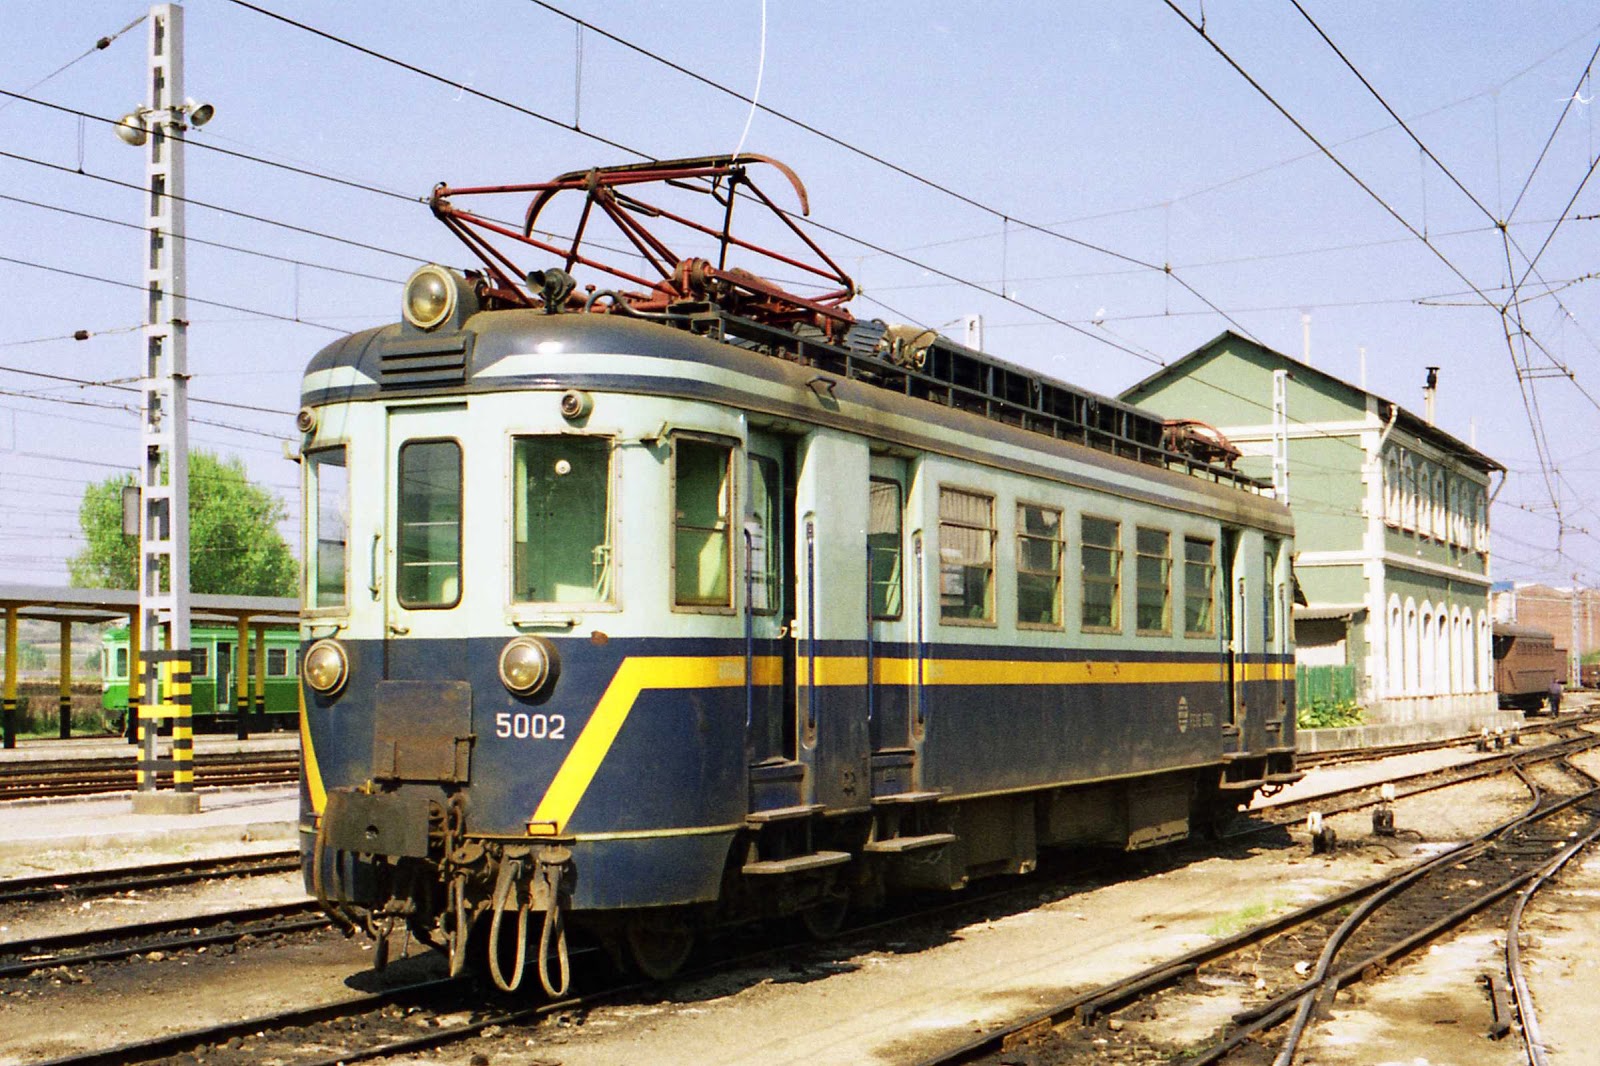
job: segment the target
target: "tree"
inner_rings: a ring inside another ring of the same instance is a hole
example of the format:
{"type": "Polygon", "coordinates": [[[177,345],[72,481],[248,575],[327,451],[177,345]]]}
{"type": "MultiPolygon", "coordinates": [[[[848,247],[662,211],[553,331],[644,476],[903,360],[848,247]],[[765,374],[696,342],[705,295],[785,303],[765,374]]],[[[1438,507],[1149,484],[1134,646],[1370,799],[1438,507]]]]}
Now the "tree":
{"type": "MultiPolygon", "coordinates": [[[[294,596],[297,590],[297,563],[275,524],[288,515],[285,505],[274,494],[248,481],[242,461],[198,450],[190,452],[189,473],[190,517],[190,586],[195,594],[294,596]]],[[[67,562],[72,584],[77,587],[137,589],[138,540],[122,534],[122,489],[134,483],[134,475],[126,473],[86,487],[78,516],[87,546],[67,562]]]]}

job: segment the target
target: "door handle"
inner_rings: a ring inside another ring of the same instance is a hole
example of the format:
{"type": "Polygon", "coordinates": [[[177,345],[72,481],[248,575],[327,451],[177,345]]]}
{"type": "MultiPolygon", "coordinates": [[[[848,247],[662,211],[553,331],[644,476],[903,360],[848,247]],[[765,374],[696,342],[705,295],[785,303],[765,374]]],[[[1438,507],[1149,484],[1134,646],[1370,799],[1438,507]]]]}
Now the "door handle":
{"type": "Polygon", "coordinates": [[[379,567],[379,548],[381,541],[381,533],[373,535],[370,549],[369,562],[369,590],[374,601],[379,599],[381,585],[379,567]]]}

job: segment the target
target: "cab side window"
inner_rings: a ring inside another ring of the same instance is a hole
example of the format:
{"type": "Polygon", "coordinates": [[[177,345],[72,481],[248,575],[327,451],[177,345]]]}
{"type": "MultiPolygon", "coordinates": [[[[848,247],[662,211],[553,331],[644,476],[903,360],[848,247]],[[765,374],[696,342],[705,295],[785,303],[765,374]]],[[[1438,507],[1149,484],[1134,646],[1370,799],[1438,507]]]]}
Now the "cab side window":
{"type": "Polygon", "coordinates": [[[731,447],[717,443],[680,437],[674,441],[674,601],[678,606],[709,607],[731,607],[730,558],[730,519],[732,504],[731,447]]]}

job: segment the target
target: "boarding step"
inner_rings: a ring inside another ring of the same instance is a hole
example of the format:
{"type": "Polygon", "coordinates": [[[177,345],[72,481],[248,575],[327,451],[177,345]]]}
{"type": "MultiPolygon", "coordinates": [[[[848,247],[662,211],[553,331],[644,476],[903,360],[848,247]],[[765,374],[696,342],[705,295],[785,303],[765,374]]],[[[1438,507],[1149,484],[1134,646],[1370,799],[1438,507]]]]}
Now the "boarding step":
{"type": "Polygon", "coordinates": [[[1264,779],[1251,779],[1234,781],[1226,780],[1220,781],[1219,790],[1224,793],[1249,792],[1259,788],[1266,783],[1264,779]]]}
{"type": "Polygon", "coordinates": [[[1268,773],[1264,781],[1270,785],[1287,785],[1295,783],[1305,777],[1305,771],[1296,771],[1285,773],[1268,773]]]}
{"type": "Polygon", "coordinates": [[[807,817],[823,809],[823,804],[804,804],[794,806],[751,812],[745,816],[746,825],[758,825],[807,817]]]}
{"type": "Polygon", "coordinates": [[[885,854],[896,854],[953,843],[959,838],[953,833],[935,833],[925,835],[896,837],[884,840],[871,841],[864,846],[865,852],[885,854]]]}
{"type": "Polygon", "coordinates": [[[940,791],[915,791],[873,796],[874,805],[893,804],[912,804],[932,801],[940,798],[945,794],[940,791]]]}
{"type": "Polygon", "coordinates": [[[762,860],[745,864],[742,869],[743,874],[751,876],[760,876],[790,874],[847,863],[851,860],[851,855],[846,852],[823,851],[784,859],[762,860]]]}

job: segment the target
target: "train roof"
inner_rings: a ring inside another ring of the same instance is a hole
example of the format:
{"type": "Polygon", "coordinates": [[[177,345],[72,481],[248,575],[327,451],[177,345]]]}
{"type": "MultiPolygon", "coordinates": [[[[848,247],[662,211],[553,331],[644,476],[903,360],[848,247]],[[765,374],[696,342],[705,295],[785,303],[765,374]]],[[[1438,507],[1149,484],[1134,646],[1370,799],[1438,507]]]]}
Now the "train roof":
{"type": "MultiPolygon", "coordinates": [[[[353,334],[324,347],[307,366],[303,402],[311,404],[388,395],[455,393],[519,387],[570,387],[574,382],[484,375],[501,360],[545,348],[613,354],[634,354],[696,362],[763,376],[785,364],[872,387],[875,405],[916,400],[1155,466],[1195,473],[1254,493],[1264,490],[1265,483],[1202,457],[1174,450],[1160,416],[977,351],[926,331],[917,339],[916,354],[892,353],[885,342],[895,328],[879,321],[854,323],[836,345],[824,336],[744,318],[714,307],[702,306],[681,312],[644,317],[618,313],[547,313],[528,309],[480,311],[461,322],[461,329],[429,333],[398,323],[353,334]]],[[[606,388],[604,369],[596,366],[592,388],[606,388]]]]}

